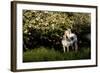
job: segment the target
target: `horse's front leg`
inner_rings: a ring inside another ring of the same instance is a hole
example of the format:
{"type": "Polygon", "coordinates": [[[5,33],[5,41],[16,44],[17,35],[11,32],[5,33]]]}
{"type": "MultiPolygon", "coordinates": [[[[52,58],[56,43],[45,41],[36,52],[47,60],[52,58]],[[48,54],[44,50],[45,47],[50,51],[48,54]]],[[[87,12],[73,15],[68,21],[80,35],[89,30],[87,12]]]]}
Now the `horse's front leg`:
{"type": "Polygon", "coordinates": [[[67,46],[67,52],[69,52],[69,46],[67,46]]]}
{"type": "Polygon", "coordinates": [[[63,46],[63,50],[65,54],[65,46],[63,46]]]}

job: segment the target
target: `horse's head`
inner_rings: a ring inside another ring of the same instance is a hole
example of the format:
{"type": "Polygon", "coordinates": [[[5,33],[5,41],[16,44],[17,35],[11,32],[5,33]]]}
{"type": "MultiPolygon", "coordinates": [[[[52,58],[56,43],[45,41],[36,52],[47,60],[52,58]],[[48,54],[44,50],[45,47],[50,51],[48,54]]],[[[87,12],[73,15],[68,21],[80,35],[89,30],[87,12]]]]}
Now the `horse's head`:
{"type": "Polygon", "coordinates": [[[70,38],[71,30],[72,29],[67,29],[64,33],[65,36],[69,39],[70,38]]]}

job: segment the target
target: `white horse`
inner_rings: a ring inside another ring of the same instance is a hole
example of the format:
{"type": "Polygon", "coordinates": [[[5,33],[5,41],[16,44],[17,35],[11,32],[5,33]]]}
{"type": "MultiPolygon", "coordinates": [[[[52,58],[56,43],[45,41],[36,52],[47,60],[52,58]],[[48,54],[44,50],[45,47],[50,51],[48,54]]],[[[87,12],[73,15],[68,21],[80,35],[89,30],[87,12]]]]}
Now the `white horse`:
{"type": "Polygon", "coordinates": [[[67,52],[69,52],[69,47],[71,46],[73,50],[74,48],[76,52],[78,48],[77,41],[77,37],[74,33],[73,34],[69,28],[68,30],[66,30],[63,36],[63,38],[61,42],[63,47],[63,51],[65,52],[66,50],[65,49],[67,48],[67,52]]]}

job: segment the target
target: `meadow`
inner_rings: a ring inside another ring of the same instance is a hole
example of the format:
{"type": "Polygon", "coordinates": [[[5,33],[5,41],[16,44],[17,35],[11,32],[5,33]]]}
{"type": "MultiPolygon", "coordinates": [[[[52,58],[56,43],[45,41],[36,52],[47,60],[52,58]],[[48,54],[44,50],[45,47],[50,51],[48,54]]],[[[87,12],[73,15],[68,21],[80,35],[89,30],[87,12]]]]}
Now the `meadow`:
{"type": "Polygon", "coordinates": [[[44,47],[39,47],[41,48],[36,48],[31,50],[27,50],[27,51],[23,53],[23,62],[33,62],[46,61],[55,61],[68,60],[76,60],[89,59],[91,58],[91,53],[90,50],[91,52],[90,48],[81,48],[80,50],[76,52],[72,50],[69,52],[65,52],[65,54],[62,50],[62,52],[57,50],[54,50],[52,47],[52,49],[44,47]]]}

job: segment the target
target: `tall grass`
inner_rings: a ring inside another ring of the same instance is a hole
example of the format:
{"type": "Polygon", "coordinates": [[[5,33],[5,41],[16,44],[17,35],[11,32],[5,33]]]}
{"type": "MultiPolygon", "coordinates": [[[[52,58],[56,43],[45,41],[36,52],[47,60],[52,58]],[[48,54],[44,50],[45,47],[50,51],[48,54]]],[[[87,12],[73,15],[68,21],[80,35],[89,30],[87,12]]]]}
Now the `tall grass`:
{"type": "Polygon", "coordinates": [[[42,47],[38,48],[37,48],[30,50],[25,51],[27,52],[23,52],[23,62],[33,62],[46,61],[52,61],[65,60],[75,60],[86,59],[90,59],[91,57],[90,48],[81,48],[78,52],[72,51],[64,53],[53,49],[42,47]]]}

